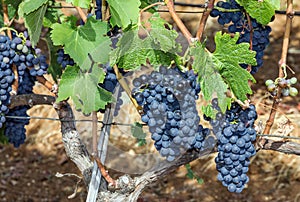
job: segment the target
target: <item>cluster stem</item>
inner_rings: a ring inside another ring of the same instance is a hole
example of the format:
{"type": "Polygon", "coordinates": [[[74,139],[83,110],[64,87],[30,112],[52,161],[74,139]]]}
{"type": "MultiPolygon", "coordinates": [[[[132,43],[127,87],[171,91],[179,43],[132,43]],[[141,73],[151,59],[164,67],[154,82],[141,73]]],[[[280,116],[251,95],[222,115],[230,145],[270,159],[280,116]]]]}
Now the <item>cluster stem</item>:
{"type": "MultiPolygon", "coordinates": [[[[288,0],[287,3],[286,19],[284,37],[283,39],[282,50],[281,58],[279,62],[279,78],[284,78],[284,73],[283,69],[286,65],[287,56],[289,43],[291,30],[292,26],[292,20],[294,15],[293,6],[293,0],[288,0]]],[[[275,119],[277,109],[280,102],[281,93],[281,89],[282,88],[278,87],[278,90],[273,102],[271,111],[268,120],[267,119],[265,130],[264,128],[263,134],[270,134],[270,131],[275,119]]],[[[263,143],[265,142],[260,142],[263,143]]]]}

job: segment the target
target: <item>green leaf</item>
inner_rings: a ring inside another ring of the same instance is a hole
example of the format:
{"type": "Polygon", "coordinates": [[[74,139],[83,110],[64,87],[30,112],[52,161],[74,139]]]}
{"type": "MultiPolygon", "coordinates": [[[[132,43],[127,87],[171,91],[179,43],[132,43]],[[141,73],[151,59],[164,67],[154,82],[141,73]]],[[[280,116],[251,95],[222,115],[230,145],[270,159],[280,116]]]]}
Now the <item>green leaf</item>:
{"type": "Polygon", "coordinates": [[[111,18],[110,21],[112,26],[116,25],[120,27],[125,28],[129,26],[131,24],[135,24],[138,22],[139,14],[139,8],[141,4],[142,3],[138,0],[107,0],[107,1],[109,5],[111,14],[111,18]]]}
{"type": "Polygon", "coordinates": [[[261,0],[263,1],[255,0],[236,0],[240,5],[244,7],[251,17],[255,19],[260,23],[264,25],[267,25],[271,20],[272,16],[276,15],[275,14],[275,10],[278,5],[276,2],[274,6],[274,1],[272,4],[270,0],[261,0]]]}
{"type": "Polygon", "coordinates": [[[151,24],[150,36],[156,44],[160,45],[162,51],[167,52],[173,51],[175,50],[179,52],[181,51],[181,46],[177,43],[176,39],[178,35],[176,31],[172,29],[171,25],[161,18],[158,13],[156,13],[148,20],[151,24]]]}
{"type": "Polygon", "coordinates": [[[22,10],[25,15],[27,15],[32,12],[35,11],[45,4],[48,3],[48,0],[26,0],[22,2],[20,6],[22,6],[22,10]]]}
{"type": "Polygon", "coordinates": [[[186,176],[190,179],[196,179],[198,184],[203,184],[204,180],[203,182],[203,179],[196,175],[192,169],[190,164],[186,164],[185,167],[187,171],[187,172],[186,176]]]}
{"type": "Polygon", "coordinates": [[[67,3],[71,3],[75,6],[77,6],[83,8],[89,8],[91,1],[92,0],[66,0],[67,3]]]}
{"type": "MultiPolygon", "coordinates": [[[[8,4],[8,15],[10,20],[15,16],[17,8],[13,5],[12,4],[8,4]]],[[[4,22],[3,15],[0,15],[0,27],[4,27],[4,22]]],[[[0,4],[0,13],[3,13],[3,9],[1,5],[1,2],[0,4]]]]}
{"type": "Polygon", "coordinates": [[[79,67],[76,66],[72,67],[68,66],[63,74],[60,82],[57,102],[64,100],[70,97],[74,102],[77,110],[81,110],[84,114],[88,114],[93,111],[97,111],[100,109],[104,109],[107,103],[112,101],[112,97],[111,93],[102,88],[98,86],[98,82],[103,82],[104,78],[105,78],[105,74],[102,69],[95,65],[87,72],[82,72],[79,67]]]}
{"type": "Polygon", "coordinates": [[[47,47],[48,45],[48,50],[50,50],[50,64],[48,68],[48,74],[49,72],[56,83],[57,83],[58,79],[61,77],[62,73],[62,66],[57,63],[57,52],[59,48],[59,47],[53,45],[53,43],[51,39],[50,38],[49,33],[46,37],[47,47]]]}
{"type": "Polygon", "coordinates": [[[0,144],[6,144],[4,145],[8,144],[8,139],[5,135],[4,133],[5,129],[5,127],[1,127],[3,128],[0,128],[0,144]]]}
{"type": "Polygon", "coordinates": [[[227,83],[234,94],[239,100],[244,101],[247,99],[247,94],[252,94],[252,91],[248,84],[249,80],[255,83],[255,80],[251,74],[247,71],[245,69],[241,68],[239,64],[247,64],[256,65],[256,61],[255,57],[256,53],[253,51],[249,50],[249,44],[245,43],[235,44],[240,36],[237,32],[233,38],[228,34],[222,34],[221,32],[217,32],[215,36],[216,49],[212,56],[213,64],[216,66],[224,80],[227,83]]]}
{"type": "Polygon", "coordinates": [[[206,106],[202,106],[201,109],[201,110],[203,113],[204,114],[209,117],[213,119],[215,119],[217,112],[217,110],[213,109],[212,105],[210,104],[206,106]]]}
{"type": "MultiPolygon", "coordinates": [[[[154,3],[159,2],[158,0],[141,0],[140,10],[141,9],[142,9],[154,3]]],[[[158,6],[154,7],[151,8],[146,10],[148,12],[153,13],[157,12],[157,10],[158,6]]]]}
{"type": "Polygon", "coordinates": [[[61,24],[56,23],[52,26],[51,37],[54,45],[60,45],[64,46],[65,52],[71,56],[75,62],[79,65],[82,70],[86,70],[90,68],[92,64],[92,60],[99,63],[104,64],[109,61],[109,54],[111,50],[111,41],[109,37],[105,36],[108,30],[108,26],[107,23],[98,21],[90,16],[84,26],[76,28],[67,23],[61,24]]]}
{"type": "Polygon", "coordinates": [[[19,6],[22,1],[23,0],[5,0],[5,2],[7,5],[11,5],[13,7],[17,10],[19,6]]]}
{"type": "Polygon", "coordinates": [[[47,4],[44,4],[40,6],[40,7],[33,11],[27,14],[25,14],[21,6],[20,5],[21,9],[19,9],[19,15],[22,16],[23,16],[25,22],[25,26],[28,30],[28,31],[32,45],[34,46],[38,43],[40,36],[43,23],[43,19],[47,8],[47,4]]]}
{"type": "Polygon", "coordinates": [[[145,139],[146,137],[146,132],[145,134],[142,128],[143,127],[142,124],[141,124],[137,122],[135,122],[131,127],[131,132],[133,136],[134,137],[138,139],[145,139]]]}
{"type": "Polygon", "coordinates": [[[146,135],[146,133],[144,133],[142,124],[141,124],[137,122],[135,122],[134,125],[131,126],[131,132],[133,136],[133,137],[137,138],[138,142],[138,145],[141,146],[145,145],[146,143],[146,139],[145,141],[146,135]]]}
{"type": "Polygon", "coordinates": [[[155,32],[150,31],[149,35],[145,39],[140,39],[138,34],[138,30],[134,30],[129,32],[125,32],[118,42],[117,47],[111,54],[111,64],[115,64],[118,63],[119,68],[123,68],[126,70],[138,69],[141,65],[145,65],[149,62],[151,65],[155,66],[159,65],[163,65],[170,66],[171,62],[177,59],[177,51],[181,49],[178,46],[174,47],[166,42],[165,40],[158,41],[157,36],[160,32],[162,39],[165,36],[166,32],[160,29],[156,29],[157,34],[151,35],[155,32]]]}
{"type": "Polygon", "coordinates": [[[279,0],[270,0],[270,4],[272,5],[275,10],[279,10],[281,6],[281,1],[279,0]]]}
{"type": "Polygon", "coordinates": [[[49,28],[55,23],[59,20],[60,10],[53,8],[48,8],[44,16],[43,25],[44,27],[48,27],[49,28]]]}
{"type": "MultiPolygon", "coordinates": [[[[222,112],[224,112],[227,108],[227,99],[226,94],[228,87],[228,86],[223,79],[217,67],[213,64],[212,55],[208,53],[205,49],[204,45],[200,45],[195,47],[191,49],[191,53],[194,58],[193,69],[197,74],[198,72],[198,77],[199,81],[205,100],[209,101],[212,100],[213,96],[216,94],[218,98],[220,107],[222,112]]],[[[214,116],[214,115],[208,108],[204,113],[209,117],[214,116]]]]}

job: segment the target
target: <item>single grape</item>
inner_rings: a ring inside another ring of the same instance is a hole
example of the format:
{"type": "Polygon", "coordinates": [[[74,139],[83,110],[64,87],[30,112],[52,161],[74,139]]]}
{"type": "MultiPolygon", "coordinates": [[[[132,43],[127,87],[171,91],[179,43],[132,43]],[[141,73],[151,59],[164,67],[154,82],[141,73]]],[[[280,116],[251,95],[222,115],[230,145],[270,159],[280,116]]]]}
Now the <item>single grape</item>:
{"type": "Polygon", "coordinates": [[[274,81],[269,79],[267,80],[266,80],[265,84],[267,87],[272,84],[274,84],[274,81]]]}
{"type": "Polygon", "coordinates": [[[298,90],[294,87],[290,87],[289,92],[290,96],[296,96],[298,94],[298,90]]]}
{"type": "Polygon", "coordinates": [[[290,83],[293,85],[297,83],[297,78],[296,77],[292,77],[291,79],[290,77],[290,83]]]}

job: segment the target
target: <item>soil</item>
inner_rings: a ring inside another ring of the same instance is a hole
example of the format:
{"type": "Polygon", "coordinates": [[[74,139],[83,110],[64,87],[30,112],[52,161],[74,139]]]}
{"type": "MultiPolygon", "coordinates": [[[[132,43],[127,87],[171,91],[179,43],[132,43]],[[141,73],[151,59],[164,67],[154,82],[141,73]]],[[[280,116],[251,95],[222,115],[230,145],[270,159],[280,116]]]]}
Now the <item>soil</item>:
{"type": "MultiPolygon", "coordinates": [[[[66,156],[62,143],[59,126],[59,122],[51,120],[32,119],[27,129],[27,138],[26,143],[17,148],[10,145],[0,145],[0,201],[41,202],[85,201],[86,189],[84,184],[78,177],[71,175],[56,178],[56,173],[69,173],[81,176],[79,171],[76,167],[66,156]],[[75,190],[76,196],[69,198],[75,190]]],[[[249,172],[250,182],[241,194],[229,193],[216,179],[217,173],[215,169],[214,154],[190,163],[194,173],[204,181],[199,185],[195,179],[190,179],[186,176],[187,172],[183,165],[175,172],[147,188],[143,193],[138,201],[145,202],[152,201],[167,202],[195,201],[212,202],[217,201],[240,202],[300,202],[300,156],[288,155],[272,151],[260,151],[252,160],[249,172]]],[[[155,152],[149,139],[146,148],[138,147],[134,139],[128,135],[128,128],[113,128],[111,140],[113,146],[109,151],[107,166],[111,175],[115,177],[123,173],[141,172],[148,167],[154,156],[159,156],[155,152]],[[151,151],[150,159],[138,158],[138,154],[143,154],[151,151]],[[120,151],[125,151],[125,155],[120,151]]],[[[255,76],[257,83],[253,84],[254,94],[251,99],[257,107],[259,117],[257,124],[266,122],[272,101],[265,91],[264,81],[269,78],[276,79],[278,72],[278,63],[280,56],[285,16],[278,16],[271,24],[273,31],[271,35],[271,44],[265,52],[265,60],[264,65],[255,76]]],[[[293,98],[284,98],[280,104],[272,134],[283,134],[278,130],[286,126],[291,126],[295,128],[289,135],[299,137],[300,121],[300,96],[293,98]],[[290,125],[284,124],[286,120],[290,120],[290,125]]],[[[294,20],[289,52],[288,65],[296,72],[295,76],[300,80],[300,17],[296,16],[294,20]]],[[[58,118],[54,110],[50,107],[32,107],[28,113],[32,116],[58,118]]],[[[90,150],[91,147],[91,123],[79,122],[77,126],[82,138],[90,150]]],[[[129,108],[120,112],[119,116],[115,117],[115,121],[132,123],[140,119],[133,109],[129,108]]],[[[210,20],[207,33],[214,33],[217,24],[210,20]]],[[[36,84],[34,92],[43,93],[47,92],[43,86],[36,84]]],[[[190,30],[196,27],[197,21],[190,20],[190,30]]],[[[84,117],[78,113],[74,113],[77,119],[89,119],[89,117],[84,117]]],[[[299,83],[296,87],[300,89],[299,83]]]]}

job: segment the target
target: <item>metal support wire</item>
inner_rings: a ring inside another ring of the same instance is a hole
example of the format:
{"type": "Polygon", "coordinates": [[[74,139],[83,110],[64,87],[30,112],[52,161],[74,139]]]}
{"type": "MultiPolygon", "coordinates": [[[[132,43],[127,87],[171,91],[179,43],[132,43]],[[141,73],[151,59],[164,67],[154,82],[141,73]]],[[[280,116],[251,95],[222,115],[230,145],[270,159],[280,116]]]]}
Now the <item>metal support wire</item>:
{"type": "MultiPolygon", "coordinates": [[[[66,119],[62,120],[58,118],[43,117],[33,116],[4,116],[8,119],[12,119],[27,120],[33,119],[44,120],[56,121],[63,122],[93,122],[93,120],[89,119],[66,119]]],[[[101,123],[103,125],[111,125],[128,126],[130,127],[134,124],[130,124],[115,122],[105,123],[102,121],[98,120],[98,123],[101,123]]],[[[142,124],[142,126],[146,126],[146,124],[142,124]]]]}
{"type": "MultiPolygon", "coordinates": [[[[34,119],[47,120],[65,122],[92,122],[92,120],[86,119],[88,120],[83,119],[83,120],[78,119],[70,120],[63,120],[56,118],[41,117],[33,116],[26,116],[28,117],[22,116],[6,116],[6,118],[11,119],[27,119],[25,120],[34,119]]],[[[285,136],[269,134],[257,134],[257,136],[270,137],[274,137],[288,139],[295,139],[300,140],[300,137],[290,136],[285,136]]],[[[125,126],[130,127],[134,125],[132,124],[121,123],[115,122],[107,122],[99,121],[97,122],[102,124],[102,127],[106,125],[114,125],[125,126]]],[[[144,124],[141,124],[143,127],[148,125],[143,123],[144,124]]]]}
{"type": "MultiPolygon", "coordinates": [[[[174,5],[177,6],[188,7],[197,8],[201,8],[205,9],[207,7],[206,4],[192,4],[188,3],[174,2],[174,5]]],[[[193,14],[202,13],[205,11],[203,10],[198,10],[194,11],[190,10],[185,11],[183,10],[176,10],[177,13],[184,13],[189,14],[189,13],[193,14]]],[[[63,8],[70,9],[75,9],[75,7],[73,6],[48,6],[51,8],[59,9],[63,8]]],[[[275,13],[276,14],[282,15],[286,15],[286,11],[282,10],[276,10],[275,13]]],[[[294,16],[300,16],[300,11],[295,11],[294,14],[294,16]]],[[[158,12],[170,12],[167,10],[158,10],[158,12]]],[[[94,8],[97,9],[97,7],[94,8]]]]}

